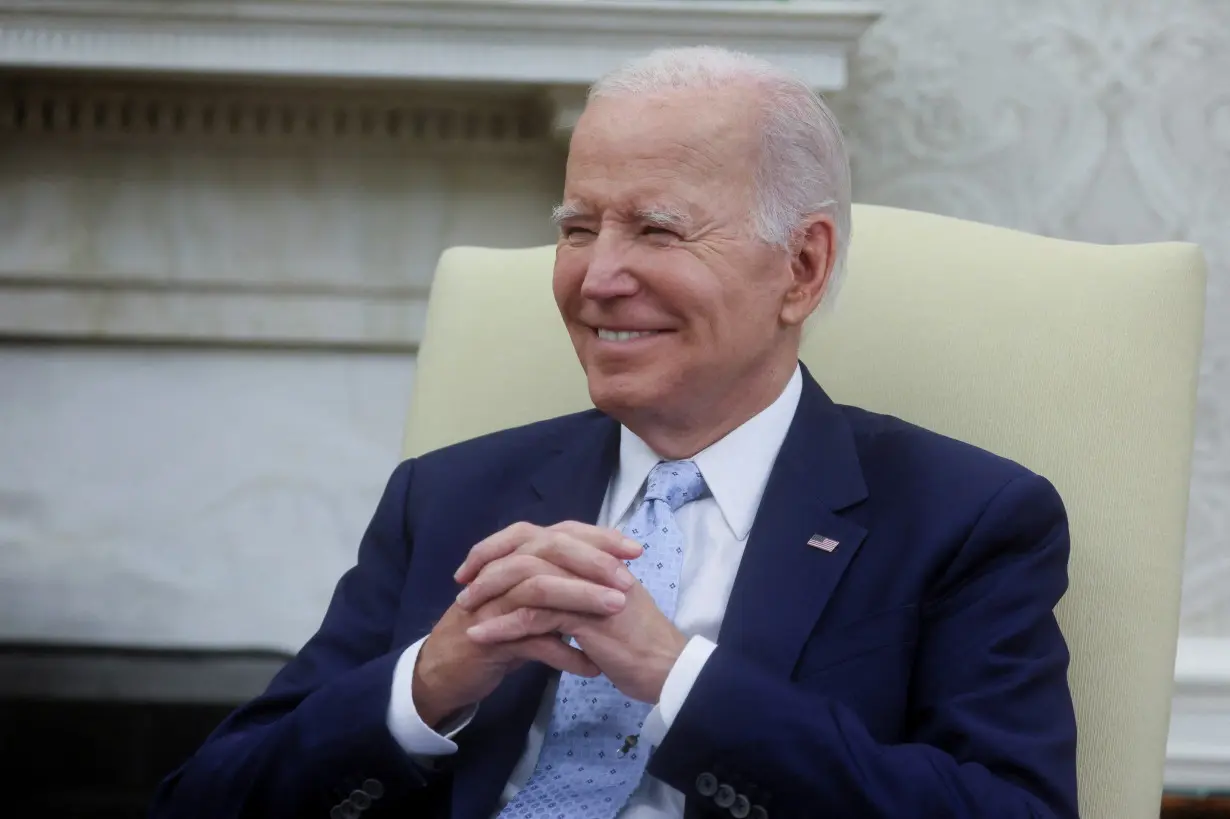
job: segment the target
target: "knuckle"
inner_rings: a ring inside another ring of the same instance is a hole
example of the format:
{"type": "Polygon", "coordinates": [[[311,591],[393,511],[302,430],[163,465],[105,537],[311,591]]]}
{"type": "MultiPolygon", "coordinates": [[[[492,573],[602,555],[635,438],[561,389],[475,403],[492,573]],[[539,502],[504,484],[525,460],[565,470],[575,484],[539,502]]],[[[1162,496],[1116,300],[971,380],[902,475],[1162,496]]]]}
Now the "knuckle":
{"type": "Polygon", "coordinates": [[[554,563],[566,558],[568,552],[566,540],[560,537],[554,537],[541,544],[537,554],[538,557],[549,562],[554,563]]]}
{"type": "Polygon", "coordinates": [[[537,578],[544,574],[549,574],[552,567],[550,563],[544,561],[537,556],[527,555],[519,559],[515,568],[515,576],[518,581],[523,582],[537,578]]]}
{"type": "Polygon", "coordinates": [[[606,553],[618,542],[617,539],[612,539],[610,533],[604,530],[595,530],[586,538],[586,542],[591,550],[606,553]]]}
{"type": "Polygon", "coordinates": [[[548,595],[548,588],[544,577],[539,575],[530,578],[523,583],[525,602],[528,604],[541,606],[545,603],[548,595]]]}
{"type": "Polygon", "coordinates": [[[592,560],[595,566],[604,571],[612,571],[618,566],[623,565],[622,561],[609,552],[600,550],[594,552],[592,560]]]}
{"type": "Polygon", "coordinates": [[[544,530],[538,536],[523,544],[518,553],[534,556],[542,554],[549,549],[550,545],[558,535],[555,533],[544,530]]]}
{"type": "Polygon", "coordinates": [[[556,560],[567,551],[567,545],[571,538],[567,533],[553,532],[544,532],[543,536],[537,539],[533,545],[532,554],[549,561],[556,560]]]}
{"type": "Polygon", "coordinates": [[[477,573],[469,585],[471,596],[477,596],[481,592],[486,592],[493,582],[493,576],[497,573],[491,569],[490,564],[477,573]]]}
{"type": "Polygon", "coordinates": [[[543,551],[539,556],[544,563],[553,569],[573,569],[578,561],[578,547],[575,540],[567,539],[559,539],[545,545],[543,551]]]}
{"type": "Polygon", "coordinates": [[[619,532],[614,530],[607,530],[605,542],[612,548],[621,548],[625,541],[625,536],[619,532]]]}
{"type": "Polygon", "coordinates": [[[517,539],[531,539],[540,532],[540,527],[526,521],[520,521],[511,525],[507,531],[513,537],[517,539]]]}
{"type": "Polygon", "coordinates": [[[465,608],[472,609],[474,604],[473,601],[485,600],[487,596],[487,586],[480,577],[471,582],[467,587],[466,592],[468,598],[465,602],[465,608]]]}
{"type": "Polygon", "coordinates": [[[619,560],[611,555],[603,553],[597,561],[597,567],[603,576],[613,578],[624,564],[619,560]]]}
{"type": "Polygon", "coordinates": [[[547,528],[534,526],[532,531],[527,532],[523,541],[521,547],[529,547],[554,536],[554,532],[547,528]]]}
{"type": "Polygon", "coordinates": [[[510,613],[518,608],[516,602],[512,599],[513,595],[503,595],[494,597],[484,604],[482,608],[475,612],[479,619],[489,619],[510,613]]]}
{"type": "Polygon", "coordinates": [[[506,568],[521,575],[525,575],[529,573],[534,566],[534,556],[522,553],[517,553],[506,558],[506,568]]]}

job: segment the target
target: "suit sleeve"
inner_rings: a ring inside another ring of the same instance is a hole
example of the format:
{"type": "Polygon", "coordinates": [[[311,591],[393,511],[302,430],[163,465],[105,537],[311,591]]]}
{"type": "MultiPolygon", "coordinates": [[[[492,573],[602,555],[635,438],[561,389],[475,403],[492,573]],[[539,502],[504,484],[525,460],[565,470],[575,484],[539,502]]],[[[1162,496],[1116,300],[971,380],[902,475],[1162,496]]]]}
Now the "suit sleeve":
{"type": "Polygon", "coordinates": [[[407,461],[395,470],[362,541],[356,564],[339,581],[321,627],[260,697],[231,714],[212,734],[194,756],[162,783],[151,806],[151,819],[217,819],[221,817],[259,817],[266,819],[330,815],[332,808],[366,783],[379,796],[363,814],[371,819],[402,814],[431,797],[433,772],[413,762],[394,741],[386,722],[393,672],[401,651],[391,645],[392,630],[411,550],[406,517],[413,462],[407,461]]]}
{"type": "Polygon", "coordinates": [[[904,742],[892,745],[877,743],[854,713],[838,701],[801,688],[718,646],[703,668],[671,728],[649,764],[650,773],[712,808],[715,800],[699,793],[698,780],[727,782],[743,790],[773,818],[826,816],[835,819],[982,819],[1076,819],[1075,720],[1066,676],[1069,654],[1052,611],[1067,587],[1068,529],[1062,502],[1048,481],[1029,474],[1009,482],[989,503],[955,558],[933,586],[933,597],[924,604],[904,742]]]}

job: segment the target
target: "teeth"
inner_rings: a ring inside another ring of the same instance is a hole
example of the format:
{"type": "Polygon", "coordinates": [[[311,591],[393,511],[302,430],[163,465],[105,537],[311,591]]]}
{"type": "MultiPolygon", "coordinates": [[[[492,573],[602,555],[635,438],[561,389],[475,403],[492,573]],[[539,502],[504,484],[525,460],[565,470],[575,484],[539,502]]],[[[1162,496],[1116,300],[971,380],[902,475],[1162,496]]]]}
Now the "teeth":
{"type": "Polygon", "coordinates": [[[615,331],[600,329],[597,331],[599,339],[609,341],[626,341],[637,338],[654,335],[657,331],[615,331]]]}

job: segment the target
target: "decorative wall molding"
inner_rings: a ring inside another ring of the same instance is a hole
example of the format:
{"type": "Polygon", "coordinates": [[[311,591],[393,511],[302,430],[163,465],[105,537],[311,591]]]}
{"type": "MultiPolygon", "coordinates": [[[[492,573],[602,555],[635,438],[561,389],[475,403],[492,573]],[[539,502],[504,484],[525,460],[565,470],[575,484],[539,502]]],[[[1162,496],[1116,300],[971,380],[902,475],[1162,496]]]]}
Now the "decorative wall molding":
{"type": "Polygon", "coordinates": [[[625,60],[658,45],[715,44],[763,54],[798,72],[818,89],[830,90],[845,86],[847,52],[879,15],[879,5],[867,0],[456,0],[183,0],[171,4],[157,0],[0,0],[0,65],[63,69],[241,75],[417,80],[463,80],[504,84],[585,85],[625,60]]]}
{"type": "Polygon", "coordinates": [[[1205,0],[1171,0],[1161,3],[1114,0],[1012,0],[977,4],[964,0],[885,0],[885,17],[861,41],[852,59],[850,88],[834,97],[853,155],[856,200],[969,218],[1058,237],[1112,244],[1176,240],[1200,243],[1208,262],[1207,313],[1198,402],[1183,593],[1182,634],[1189,637],[1230,638],[1230,314],[1230,3],[1205,0]]]}
{"type": "Polygon", "coordinates": [[[247,82],[27,74],[0,81],[0,339],[219,346],[248,345],[413,351],[420,342],[427,290],[437,254],[453,243],[516,244],[550,241],[549,211],[559,188],[563,157],[539,98],[522,93],[491,94],[478,89],[354,87],[329,83],[247,82]]]}
{"type": "Polygon", "coordinates": [[[299,150],[325,144],[332,151],[347,146],[366,151],[449,151],[457,156],[477,152],[540,151],[549,141],[547,118],[538,99],[522,95],[495,95],[472,89],[444,93],[438,90],[357,89],[328,86],[301,87],[285,84],[247,84],[110,81],[82,78],[19,77],[0,84],[0,136],[16,139],[71,139],[92,143],[100,140],[130,144],[151,139],[168,144],[230,148],[263,145],[299,150]]]}
{"type": "Polygon", "coordinates": [[[239,282],[208,285],[195,282],[153,282],[0,275],[0,340],[50,339],[64,342],[191,345],[212,347],[241,346],[414,351],[421,341],[426,317],[427,292],[404,289],[364,293],[361,288],[337,288],[285,285],[261,287],[239,282]]]}
{"type": "Polygon", "coordinates": [[[1175,673],[1175,685],[1165,771],[1166,787],[1180,789],[1230,789],[1230,639],[1204,638],[1184,638],[1179,641],[1175,673]]]}

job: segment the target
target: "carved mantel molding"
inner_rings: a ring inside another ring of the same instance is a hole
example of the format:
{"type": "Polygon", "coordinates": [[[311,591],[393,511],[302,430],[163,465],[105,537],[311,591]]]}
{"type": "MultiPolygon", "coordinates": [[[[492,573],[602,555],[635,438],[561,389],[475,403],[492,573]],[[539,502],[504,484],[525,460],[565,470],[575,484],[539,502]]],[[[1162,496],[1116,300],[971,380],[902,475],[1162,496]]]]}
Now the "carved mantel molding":
{"type": "Polygon", "coordinates": [[[824,91],[845,87],[847,53],[880,14],[877,4],[863,0],[458,0],[179,0],[3,0],[0,4],[0,65],[87,70],[404,80],[455,80],[552,86],[585,85],[624,60],[659,45],[715,44],[771,56],[824,91]]]}
{"type": "Polygon", "coordinates": [[[1230,792],[1230,638],[1186,638],[1180,637],[1176,660],[1175,683],[1165,770],[1165,783],[1169,789],[1230,792]]]}

